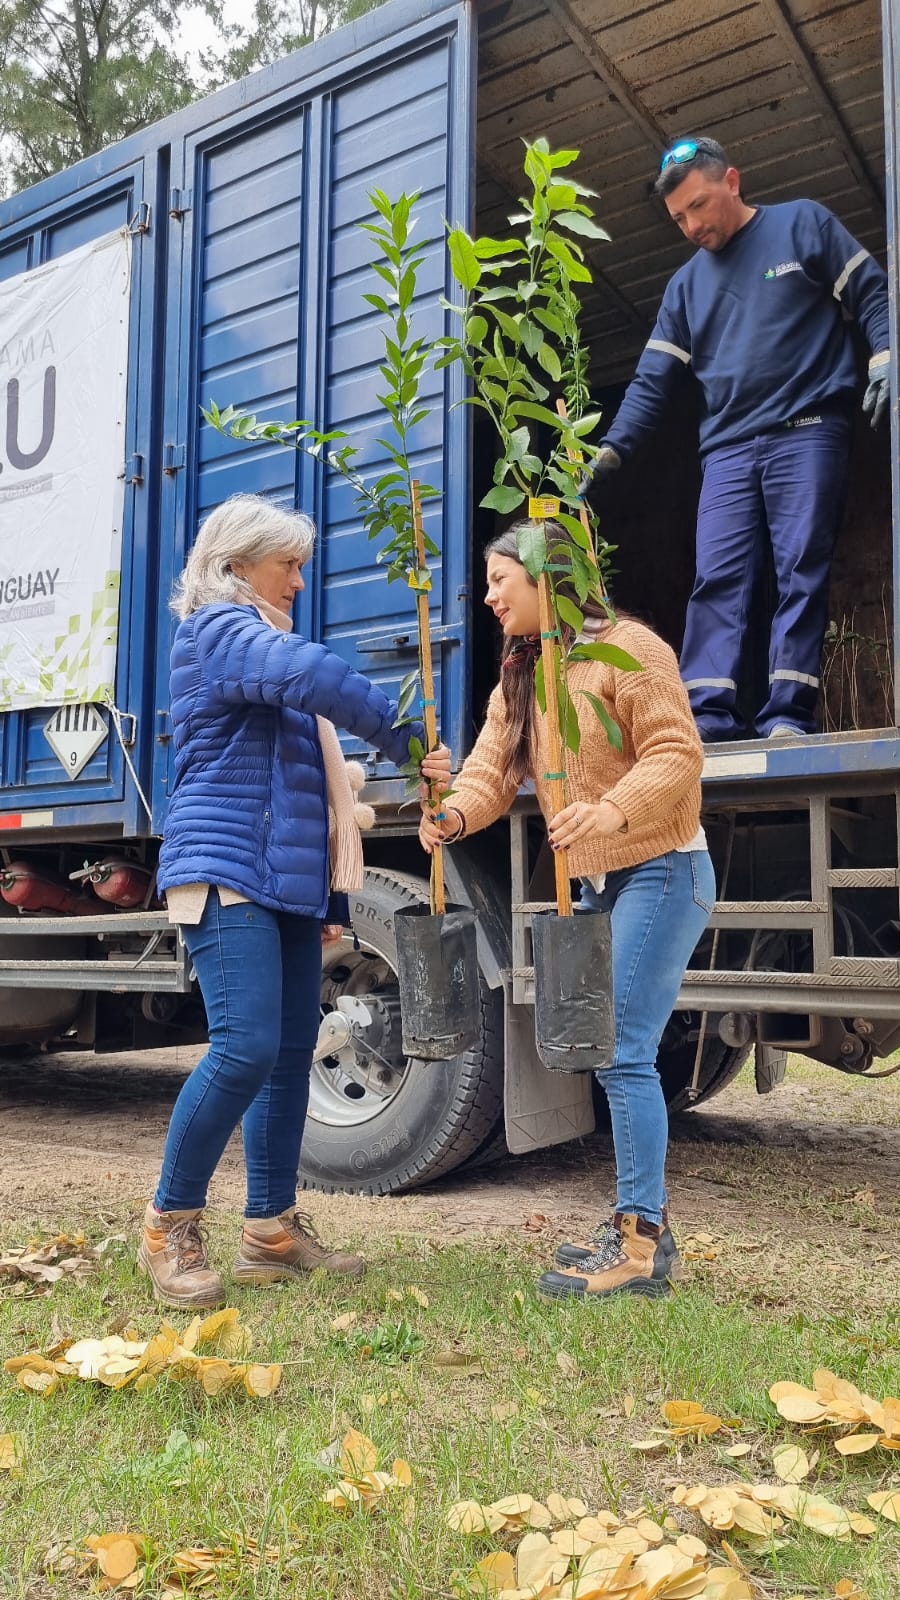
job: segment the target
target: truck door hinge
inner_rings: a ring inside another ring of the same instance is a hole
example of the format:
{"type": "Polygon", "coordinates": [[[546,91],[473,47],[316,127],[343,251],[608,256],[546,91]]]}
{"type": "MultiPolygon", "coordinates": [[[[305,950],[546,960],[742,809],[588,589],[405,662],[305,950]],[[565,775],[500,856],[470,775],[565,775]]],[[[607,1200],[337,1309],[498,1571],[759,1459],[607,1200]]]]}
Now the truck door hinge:
{"type": "Polygon", "coordinates": [[[126,459],[123,471],[119,476],[128,484],[141,485],[144,481],[144,458],[142,454],[135,452],[126,459]]]}
{"type": "Polygon", "coordinates": [[[152,217],[152,209],[149,202],[141,201],[127,224],[127,232],[132,235],[150,233],[152,217]]]}
{"type": "Polygon", "coordinates": [[[192,189],[171,188],[169,196],[169,216],[179,221],[183,215],[192,208],[192,189]]]}
{"type": "Polygon", "coordinates": [[[170,442],[163,445],[162,470],[164,474],[171,475],[184,468],[186,463],[186,449],[184,443],[176,444],[170,442]]]}
{"type": "Polygon", "coordinates": [[[172,734],[171,716],[168,709],[158,709],[156,714],[157,724],[156,741],[163,746],[170,741],[172,734]]]}

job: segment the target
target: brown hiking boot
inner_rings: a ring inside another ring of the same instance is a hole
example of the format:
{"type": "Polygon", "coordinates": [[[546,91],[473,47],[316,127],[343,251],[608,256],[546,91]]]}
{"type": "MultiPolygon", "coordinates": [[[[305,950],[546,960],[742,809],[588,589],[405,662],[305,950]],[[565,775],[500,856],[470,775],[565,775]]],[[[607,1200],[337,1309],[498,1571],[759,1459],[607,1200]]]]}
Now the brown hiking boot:
{"type": "MultiPolygon", "coordinates": [[[[615,1224],[612,1217],[599,1223],[587,1240],[576,1242],[563,1242],[556,1248],[555,1265],[563,1267],[581,1267],[586,1260],[601,1251],[615,1224]]],[[[668,1205],[662,1208],[662,1229],[660,1242],[670,1259],[668,1277],[673,1281],[683,1277],[683,1267],[675,1240],[669,1226],[668,1205]]]]}
{"type": "Polygon", "coordinates": [[[171,1307],[211,1308],[224,1304],[226,1296],[221,1276],[209,1267],[205,1240],[200,1224],[202,1209],[158,1213],[149,1205],[145,1213],[143,1237],[136,1260],[136,1271],[150,1277],[156,1299],[171,1307]]]}
{"type": "Polygon", "coordinates": [[[252,1218],[245,1222],[239,1254],[234,1265],[234,1276],[239,1282],[260,1287],[272,1283],[307,1274],[317,1269],[336,1274],[359,1277],[366,1271],[366,1264],[362,1257],[344,1252],[329,1250],[322,1242],[309,1215],[290,1207],[276,1219],[280,1226],[280,1232],[260,1232],[252,1218]]]}
{"type": "Polygon", "coordinates": [[[671,1259],[662,1242],[663,1228],[635,1215],[616,1213],[611,1227],[594,1254],[575,1266],[545,1273],[539,1280],[538,1291],[544,1298],[595,1297],[624,1293],[655,1297],[666,1295],[670,1291],[671,1259]]]}

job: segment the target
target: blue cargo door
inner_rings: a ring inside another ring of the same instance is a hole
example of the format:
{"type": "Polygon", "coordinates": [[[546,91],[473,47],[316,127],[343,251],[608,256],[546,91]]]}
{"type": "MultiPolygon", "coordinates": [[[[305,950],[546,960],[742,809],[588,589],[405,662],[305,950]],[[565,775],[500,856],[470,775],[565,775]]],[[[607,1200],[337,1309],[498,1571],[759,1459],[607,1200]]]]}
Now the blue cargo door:
{"type": "MultiPolygon", "coordinates": [[[[141,318],[149,300],[153,257],[137,227],[150,225],[150,213],[143,210],[145,186],[152,191],[152,181],[145,173],[146,162],[139,161],[96,184],[73,182],[67,172],[54,181],[58,193],[8,231],[0,252],[0,279],[7,279],[58,258],[109,233],[133,225],[125,459],[121,463],[123,475],[139,441],[141,318]]],[[[0,807],[6,826],[59,825],[81,818],[118,823],[123,820],[124,760],[107,711],[98,709],[110,732],[75,779],[71,779],[44,735],[55,708],[47,706],[0,715],[0,807]]],[[[133,615],[133,586],[145,583],[143,564],[146,558],[145,515],[132,486],[125,493],[115,695],[117,708],[128,714],[124,737],[129,738],[139,724],[141,682],[134,681],[130,663],[140,657],[144,607],[133,615]],[[141,551],[135,552],[136,530],[141,551]]],[[[75,726],[88,708],[69,705],[60,714],[75,726]]],[[[140,818],[135,816],[132,827],[139,832],[140,818]]],[[[14,375],[15,353],[8,353],[14,375]]]]}
{"type": "MultiPolygon", "coordinates": [[[[319,225],[318,284],[320,291],[318,370],[306,387],[314,406],[300,414],[324,416],[329,429],[342,428],[361,449],[358,461],[365,477],[390,465],[376,439],[390,430],[379,402],[384,320],[362,298],[381,284],[372,271],[373,245],[358,224],[374,217],[368,193],[377,186],[391,198],[417,191],[415,240],[426,248],[413,311],[413,333],[433,340],[448,327],[440,296],[453,297],[447,280],[445,220],[469,219],[469,50],[462,13],[455,27],[360,79],[336,88],[323,106],[322,141],[329,181],[319,225]]],[[[468,407],[450,406],[463,395],[457,371],[423,375],[422,395],[432,414],[413,433],[412,458],[416,476],[441,491],[441,501],[425,502],[425,527],[443,552],[434,565],[430,603],[439,721],[443,738],[458,752],[465,746],[470,720],[468,407]]],[[[331,474],[319,488],[317,510],[324,535],[307,612],[319,637],[395,697],[402,677],[417,664],[414,594],[400,581],[389,586],[362,529],[352,490],[340,477],[331,474]]],[[[302,481],[308,495],[313,489],[314,475],[307,469],[302,481]]]]}
{"type": "MultiPolygon", "coordinates": [[[[372,215],[366,192],[377,185],[391,194],[420,189],[418,236],[428,244],[415,311],[415,328],[429,338],[445,326],[439,300],[447,285],[443,219],[469,218],[471,154],[471,56],[466,6],[433,2],[430,6],[394,4],[281,63],[279,92],[254,100],[249,90],[243,109],[172,153],[189,204],[176,222],[171,258],[165,434],[174,466],[163,495],[163,525],[172,560],[160,570],[164,587],[176,577],[201,519],[215,505],[236,492],[260,492],[313,513],[321,534],[296,621],[300,631],[326,643],[393,693],[415,660],[413,592],[373,571],[373,556],[346,485],[311,460],[277,446],[244,446],[225,441],[200,422],[200,405],[233,403],[265,419],[303,417],[351,433],[366,473],[382,470],[386,459],[375,439],[385,426],[378,414],[379,319],[362,296],[377,285],[369,241],[356,224],[372,215]]],[[[459,748],[468,722],[468,465],[466,408],[450,409],[463,391],[456,373],[428,375],[425,395],[436,410],[414,439],[415,468],[445,496],[426,523],[443,548],[431,598],[443,733],[459,748]]],[[[166,621],[160,628],[158,706],[167,705],[167,660],[173,627],[166,621]]],[[[158,768],[155,790],[161,810],[172,783],[172,750],[158,768]]]]}

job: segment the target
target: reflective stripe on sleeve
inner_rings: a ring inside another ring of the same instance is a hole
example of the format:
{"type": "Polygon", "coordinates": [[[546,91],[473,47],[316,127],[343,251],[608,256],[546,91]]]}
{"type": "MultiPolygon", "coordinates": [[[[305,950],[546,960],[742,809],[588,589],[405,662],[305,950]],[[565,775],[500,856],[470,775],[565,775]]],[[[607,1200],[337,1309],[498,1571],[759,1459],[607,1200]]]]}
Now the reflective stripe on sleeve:
{"type": "Polygon", "coordinates": [[[690,353],[671,343],[664,340],[650,339],[645,346],[645,350],[654,350],[674,357],[686,365],[690,364],[691,358],[690,353]]]}
{"type": "Polygon", "coordinates": [[[836,299],[840,300],[843,291],[852,273],[871,253],[863,247],[847,262],[843,270],[835,282],[833,288],[833,294],[836,299]]]}
{"type": "Polygon", "coordinates": [[[728,678],[714,678],[707,679],[698,678],[690,680],[684,680],[684,685],[686,689],[702,688],[737,689],[737,682],[728,678]]]}
{"type": "Polygon", "coordinates": [[[814,688],[819,688],[819,678],[801,672],[788,669],[777,669],[770,674],[769,682],[784,681],[796,682],[814,688]]]}

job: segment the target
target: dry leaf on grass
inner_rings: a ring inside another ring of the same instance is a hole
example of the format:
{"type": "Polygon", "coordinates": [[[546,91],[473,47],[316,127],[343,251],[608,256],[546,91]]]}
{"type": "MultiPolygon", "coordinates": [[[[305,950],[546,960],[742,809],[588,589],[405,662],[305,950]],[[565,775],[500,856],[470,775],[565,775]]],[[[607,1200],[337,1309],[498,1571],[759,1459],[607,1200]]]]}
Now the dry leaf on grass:
{"type": "MultiPolygon", "coordinates": [[[[458,1593],[496,1596],[498,1600],[695,1600],[751,1600],[751,1590],[741,1567],[714,1565],[714,1555],[702,1540],[674,1529],[676,1541],[667,1540],[668,1531],[639,1510],[621,1520],[608,1511],[583,1517],[575,1528],[559,1528],[549,1535],[541,1531],[524,1533],[514,1553],[503,1549],[484,1557],[457,1585],[458,1593]]],[[[473,1501],[461,1502],[448,1513],[447,1522],[454,1530],[476,1533],[491,1531],[487,1514],[506,1506],[504,1531],[508,1531],[535,1503],[529,1495],[510,1495],[490,1508],[473,1501]]],[[[547,1496],[547,1505],[557,1519],[577,1503],[555,1493],[547,1496]]]]}
{"type": "Polygon", "coordinates": [[[577,1375],[579,1370],[577,1361],[567,1352],[560,1350],[556,1356],[556,1364],[565,1376],[573,1377],[577,1375]]]}
{"type": "Polygon", "coordinates": [[[428,1308],[430,1304],[429,1296],[416,1285],[407,1285],[402,1290],[392,1287],[388,1288],[386,1298],[389,1302],[400,1303],[407,1299],[411,1299],[423,1308],[428,1308]]]}
{"type": "Polygon", "coordinates": [[[357,1430],[351,1428],[340,1442],[337,1464],[342,1475],[337,1485],[327,1489],[322,1497],[324,1503],[339,1511],[348,1511],[357,1506],[368,1511],[380,1503],[389,1491],[397,1489],[409,1489],[412,1483],[412,1472],[408,1463],[401,1458],[395,1459],[389,1472],[378,1468],[379,1453],[372,1440],[357,1430]]]}
{"type": "Polygon", "coordinates": [[[448,1349],[439,1352],[432,1358],[431,1365],[449,1374],[460,1376],[479,1376],[484,1374],[484,1369],[479,1358],[469,1352],[458,1349],[448,1349]]]}
{"type": "Polygon", "coordinates": [[[858,1389],[855,1385],[824,1368],[820,1368],[813,1374],[813,1387],[809,1389],[794,1382],[778,1382],[769,1389],[769,1396],[784,1420],[807,1427],[844,1428],[850,1430],[834,1443],[842,1455],[862,1454],[879,1447],[888,1450],[900,1450],[900,1399],[889,1396],[880,1401],[858,1389]]]}
{"type": "Polygon", "coordinates": [[[673,1502],[696,1513],[708,1526],[720,1532],[730,1532],[733,1528],[750,1537],[769,1540],[784,1524],[785,1518],[828,1537],[847,1542],[855,1535],[867,1536],[875,1532],[875,1524],[868,1518],[844,1508],[799,1484],[783,1482],[777,1485],[739,1482],[714,1487],[678,1485],[672,1491],[673,1502]]]}
{"type": "Polygon", "coordinates": [[[811,1461],[804,1450],[798,1446],[786,1444],[773,1450],[772,1457],[774,1470],[778,1478],[787,1483],[796,1484],[804,1480],[812,1469],[811,1461]]]}
{"type": "Polygon", "coordinates": [[[21,1476],[24,1462],[24,1447],[20,1436],[15,1433],[0,1434],[0,1471],[7,1472],[12,1476],[21,1476]]]}
{"type": "Polygon", "coordinates": [[[74,1342],[65,1341],[63,1357],[52,1360],[35,1350],[5,1361],[4,1371],[15,1378],[18,1385],[48,1398],[65,1381],[97,1382],[116,1391],[132,1384],[137,1392],[143,1392],[163,1376],[171,1382],[194,1382],[211,1397],[242,1385],[251,1397],[271,1396],[281,1383],[282,1369],[277,1365],[248,1365],[225,1358],[247,1354],[251,1343],[250,1331],[240,1326],[238,1311],[229,1307],[203,1320],[197,1316],[181,1334],[166,1321],[148,1341],[112,1334],[99,1339],[89,1338],[74,1342]],[[198,1355],[198,1349],[214,1353],[198,1355]]]}
{"type": "Polygon", "coordinates": [[[83,1235],[58,1234],[42,1242],[31,1241],[25,1246],[9,1250],[0,1255],[0,1278],[12,1281],[29,1296],[43,1295],[51,1291],[54,1285],[65,1278],[80,1284],[97,1268],[100,1252],[87,1243],[83,1235]]]}
{"type": "Polygon", "coordinates": [[[92,1535],[84,1539],[84,1550],[78,1553],[82,1561],[82,1570],[95,1568],[99,1577],[98,1588],[104,1590],[119,1588],[130,1589],[138,1587],[143,1583],[144,1575],[143,1563],[146,1558],[148,1542],[144,1534],[124,1532],[92,1535]]]}
{"type": "Polygon", "coordinates": [[[891,1491],[879,1491],[869,1495],[866,1503],[880,1515],[896,1523],[900,1523],[900,1489],[891,1491]]]}
{"type": "Polygon", "coordinates": [[[698,1436],[706,1436],[716,1432],[724,1425],[721,1417],[710,1413],[702,1406],[695,1402],[676,1400],[663,1403],[661,1410],[664,1418],[668,1424],[670,1433],[675,1437],[694,1434],[698,1436]]]}

